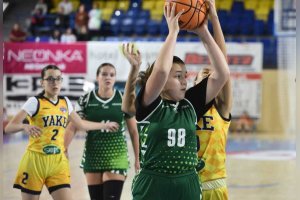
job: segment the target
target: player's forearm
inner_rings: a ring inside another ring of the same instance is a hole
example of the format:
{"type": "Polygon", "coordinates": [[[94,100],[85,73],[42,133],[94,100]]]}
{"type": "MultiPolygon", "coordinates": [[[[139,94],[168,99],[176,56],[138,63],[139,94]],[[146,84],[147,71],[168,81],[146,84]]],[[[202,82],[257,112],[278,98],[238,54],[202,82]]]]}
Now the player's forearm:
{"type": "Polygon", "coordinates": [[[68,149],[69,146],[76,133],[76,128],[72,122],[70,122],[67,127],[65,131],[64,142],[65,149],[68,149]]]}
{"type": "Polygon", "coordinates": [[[135,159],[139,159],[139,140],[138,131],[134,132],[136,133],[130,134],[130,135],[133,147],[135,158],[135,159]]]}
{"type": "Polygon", "coordinates": [[[213,67],[215,71],[216,78],[221,82],[224,82],[225,85],[225,83],[229,77],[229,70],[227,62],[222,52],[216,43],[211,35],[208,30],[206,30],[201,33],[200,37],[206,49],[211,62],[213,67]]]}
{"type": "Polygon", "coordinates": [[[15,132],[23,131],[25,128],[26,124],[21,123],[9,122],[5,128],[5,133],[8,134],[17,133],[15,132]]]}
{"type": "Polygon", "coordinates": [[[225,58],[227,57],[227,53],[226,48],[224,35],[222,31],[221,25],[220,24],[219,19],[217,15],[213,15],[212,17],[211,15],[211,21],[213,29],[213,35],[214,39],[221,50],[225,57],[225,58]]]}
{"type": "Polygon", "coordinates": [[[135,117],[129,119],[127,119],[126,122],[129,134],[130,134],[131,141],[132,143],[135,156],[135,158],[139,158],[139,135],[137,127],[137,125],[135,117]]]}
{"type": "Polygon", "coordinates": [[[167,80],[172,67],[173,59],[173,55],[175,50],[175,46],[177,37],[177,34],[173,33],[169,33],[166,40],[161,49],[158,57],[154,65],[153,70],[148,80],[147,81],[143,98],[142,105],[147,106],[155,100],[160,94],[167,80]]]}
{"type": "Polygon", "coordinates": [[[135,115],[136,110],[135,109],[135,96],[136,82],[139,70],[134,68],[135,69],[131,68],[128,78],[126,82],[125,88],[125,92],[123,97],[122,106],[122,111],[131,115],[135,115]]]}
{"type": "Polygon", "coordinates": [[[106,127],[105,123],[93,122],[85,120],[81,120],[81,123],[79,123],[80,129],[87,131],[93,130],[97,130],[106,129],[106,127]]]}
{"type": "Polygon", "coordinates": [[[158,72],[158,71],[163,73],[164,72],[168,74],[169,74],[170,71],[172,67],[173,57],[174,54],[177,37],[177,34],[173,33],[169,33],[160,51],[157,59],[156,59],[154,67],[153,72],[158,72]]]}

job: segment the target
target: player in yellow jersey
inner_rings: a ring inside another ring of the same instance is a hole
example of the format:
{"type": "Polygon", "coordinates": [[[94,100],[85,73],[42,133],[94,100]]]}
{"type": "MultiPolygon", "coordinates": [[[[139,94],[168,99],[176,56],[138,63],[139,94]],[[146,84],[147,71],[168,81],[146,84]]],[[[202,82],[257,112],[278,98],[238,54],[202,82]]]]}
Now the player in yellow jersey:
{"type": "Polygon", "coordinates": [[[42,189],[43,185],[47,187],[54,200],[68,200],[72,199],[70,187],[70,179],[69,162],[64,153],[64,133],[69,119],[80,128],[84,130],[92,130],[105,129],[111,132],[118,130],[119,126],[116,122],[98,123],[82,120],[74,110],[70,101],[67,97],[58,96],[61,90],[62,74],[59,68],[54,65],[48,65],[41,71],[41,84],[44,90],[42,93],[35,97],[30,97],[19,112],[9,123],[5,129],[5,133],[11,133],[23,131],[29,135],[29,144],[25,153],[20,163],[14,185],[14,188],[21,189],[21,195],[23,200],[38,200],[42,189]],[[27,117],[29,124],[24,124],[23,121],[27,117]]]}
{"type": "MultiPolygon", "coordinates": [[[[226,176],[225,159],[226,161],[226,142],[228,130],[231,120],[231,115],[230,113],[232,105],[232,91],[230,79],[228,80],[219,93],[217,97],[206,105],[206,109],[207,111],[198,122],[198,126],[196,131],[200,144],[200,149],[198,152],[198,157],[202,159],[205,163],[205,167],[199,172],[199,176],[202,182],[203,195],[202,200],[228,200],[228,193],[225,180],[226,176]]],[[[209,8],[210,6],[209,16],[212,23],[214,38],[226,58],[226,51],[225,42],[221,27],[218,18],[215,6],[215,0],[208,0],[209,8]]],[[[199,83],[205,78],[211,75],[213,72],[209,66],[200,71],[195,81],[195,84],[199,83]]]]}

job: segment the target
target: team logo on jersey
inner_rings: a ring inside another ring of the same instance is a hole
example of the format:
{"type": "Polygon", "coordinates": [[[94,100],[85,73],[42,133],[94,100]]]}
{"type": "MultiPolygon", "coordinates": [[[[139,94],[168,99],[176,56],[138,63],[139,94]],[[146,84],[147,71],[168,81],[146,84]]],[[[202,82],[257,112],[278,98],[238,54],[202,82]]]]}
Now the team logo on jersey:
{"type": "Polygon", "coordinates": [[[107,104],[102,104],[102,108],[105,109],[109,109],[109,106],[105,105],[107,104]]]}
{"type": "Polygon", "coordinates": [[[67,110],[65,107],[60,107],[61,112],[65,113],[67,110]]]}
{"type": "Polygon", "coordinates": [[[59,154],[61,151],[58,147],[53,145],[48,145],[50,146],[47,146],[43,148],[43,152],[48,155],[51,154],[59,154]]]}

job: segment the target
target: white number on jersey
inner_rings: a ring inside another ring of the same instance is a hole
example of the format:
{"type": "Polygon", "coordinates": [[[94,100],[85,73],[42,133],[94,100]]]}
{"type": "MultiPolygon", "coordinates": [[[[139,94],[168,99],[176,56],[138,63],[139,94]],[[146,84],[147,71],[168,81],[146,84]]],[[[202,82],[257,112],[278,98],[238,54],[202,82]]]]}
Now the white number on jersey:
{"type": "MultiPolygon", "coordinates": [[[[101,123],[109,123],[111,121],[107,120],[108,121],[103,120],[102,119],[101,123]]],[[[102,129],[99,131],[103,132],[105,131],[108,132],[110,131],[107,129],[102,129]]]]}
{"type": "Polygon", "coordinates": [[[184,147],[185,145],[185,139],[186,133],[185,129],[181,128],[180,129],[179,128],[177,132],[176,129],[169,129],[168,132],[168,140],[167,144],[169,147],[173,147],[177,144],[178,147],[184,147]]]}

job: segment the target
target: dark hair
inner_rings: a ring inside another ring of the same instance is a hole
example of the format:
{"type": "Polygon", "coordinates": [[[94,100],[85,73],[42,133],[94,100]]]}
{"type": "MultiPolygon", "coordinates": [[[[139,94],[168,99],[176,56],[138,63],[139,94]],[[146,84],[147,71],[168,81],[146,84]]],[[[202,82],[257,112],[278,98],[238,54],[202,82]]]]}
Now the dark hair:
{"type": "MultiPolygon", "coordinates": [[[[57,70],[62,71],[55,65],[48,65],[44,67],[41,72],[41,78],[44,79],[45,75],[47,70],[54,69],[52,70],[57,70]]],[[[39,96],[43,96],[45,93],[44,89],[42,92],[37,95],[39,96]]]]}
{"type": "Polygon", "coordinates": [[[62,71],[55,65],[48,65],[42,69],[41,74],[41,76],[42,80],[45,76],[46,71],[51,69],[56,70],[62,71]]]}
{"type": "MultiPolygon", "coordinates": [[[[149,65],[147,69],[145,70],[147,71],[141,71],[138,76],[138,80],[137,81],[139,85],[143,87],[146,83],[151,74],[152,73],[155,62],[155,61],[150,65],[149,65]]],[[[179,57],[175,56],[173,56],[173,64],[185,65],[184,61],[182,61],[179,57]]]]}
{"type": "Polygon", "coordinates": [[[97,71],[96,76],[98,76],[100,72],[103,67],[108,66],[114,68],[116,72],[116,69],[114,65],[110,63],[103,63],[98,67],[97,71]]]}

